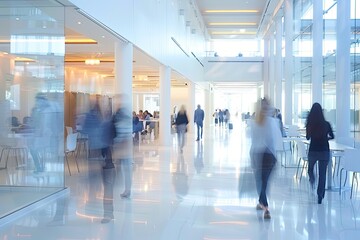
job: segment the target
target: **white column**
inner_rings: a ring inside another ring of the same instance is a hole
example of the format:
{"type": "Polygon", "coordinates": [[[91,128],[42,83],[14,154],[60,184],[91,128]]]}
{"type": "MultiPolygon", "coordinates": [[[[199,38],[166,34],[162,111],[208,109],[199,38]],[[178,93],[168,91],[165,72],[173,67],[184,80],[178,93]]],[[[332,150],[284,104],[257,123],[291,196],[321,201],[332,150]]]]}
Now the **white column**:
{"type": "Polygon", "coordinates": [[[312,70],[312,99],[313,103],[316,102],[322,104],[323,86],[323,59],[322,55],[323,47],[323,0],[317,0],[313,2],[313,26],[312,30],[313,40],[313,47],[312,70]]]}
{"type": "Polygon", "coordinates": [[[188,91],[188,100],[186,105],[187,115],[189,119],[188,130],[190,133],[194,132],[194,120],[195,102],[195,84],[191,82],[189,82],[187,83],[188,91]]]}
{"type": "MultiPolygon", "coordinates": [[[[11,82],[13,83],[15,76],[12,74],[16,74],[14,70],[14,60],[11,59],[3,56],[0,59],[0,75],[3,79],[0,82],[0,102],[2,102],[6,100],[6,92],[7,86],[6,88],[7,82],[11,82]]],[[[24,74],[28,72],[26,72],[21,73],[24,74]]],[[[39,90],[41,89],[37,89],[35,90],[39,90]]],[[[4,114],[1,115],[4,116],[4,114]]]]}
{"type": "MultiPolygon", "coordinates": [[[[112,100],[115,107],[115,111],[120,105],[122,107],[125,113],[128,117],[126,125],[128,126],[132,126],[132,104],[133,100],[132,91],[132,83],[133,61],[133,46],[131,43],[115,42],[115,62],[114,64],[115,72],[114,93],[116,97],[112,100]]],[[[132,174],[132,166],[131,161],[133,154],[133,148],[132,139],[127,139],[129,140],[125,148],[120,150],[124,156],[129,156],[129,158],[126,157],[126,162],[123,162],[122,168],[125,173],[125,187],[129,188],[131,184],[132,174]]]]}
{"type": "Polygon", "coordinates": [[[213,122],[213,118],[212,115],[214,111],[213,102],[213,96],[210,86],[208,90],[207,88],[205,91],[205,105],[201,107],[203,108],[205,113],[204,122],[204,128],[207,129],[210,127],[213,122]]]}
{"type": "Polygon", "coordinates": [[[336,139],[344,139],[349,138],[350,134],[350,1],[343,0],[337,2],[337,20],[336,27],[337,39],[336,62],[336,134],[336,139]]]}
{"type": "Polygon", "coordinates": [[[171,71],[170,67],[166,66],[160,66],[160,111],[159,134],[159,141],[160,145],[167,146],[171,145],[171,108],[170,104],[171,94],[171,71]]]}
{"type": "Polygon", "coordinates": [[[269,95],[266,97],[269,97],[272,103],[274,100],[274,96],[275,74],[275,70],[274,72],[275,67],[275,63],[274,48],[274,36],[272,31],[272,35],[270,37],[270,44],[269,51],[270,49],[269,58],[269,95]]]}
{"type": "Polygon", "coordinates": [[[276,52],[275,59],[275,93],[274,106],[279,109],[283,108],[282,107],[282,77],[283,79],[282,72],[282,66],[283,62],[282,55],[282,38],[283,34],[282,23],[282,16],[278,16],[276,19],[276,43],[275,48],[276,52]]]}
{"type": "MultiPolygon", "coordinates": [[[[269,38],[266,37],[264,40],[264,65],[263,72],[264,90],[264,96],[268,96],[270,95],[269,86],[269,59],[270,61],[269,52],[269,47],[270,43],[269,38]]],[[[261,97],[263,96],[258,96],[261,97]]]]}
{"type": "Polygon", "coordinates": [[[284,119],[284,124],[288,125],[292,125],[293,101],[293,43],[293,0],[286,0],[285,3],[284,19],[285,37],[285,61],[284,65],[285,85],[285,111],[283,115],[284,119]]]}
{"type": "Polygon", "coordinates": [[[128,95],[128,102],[131,112],[132,110],[132,86],[133,64],[133,45],[130,43],[115,42],[115,63],[114,65],[115,71],[114,94],[123,94],[128,95]]]}

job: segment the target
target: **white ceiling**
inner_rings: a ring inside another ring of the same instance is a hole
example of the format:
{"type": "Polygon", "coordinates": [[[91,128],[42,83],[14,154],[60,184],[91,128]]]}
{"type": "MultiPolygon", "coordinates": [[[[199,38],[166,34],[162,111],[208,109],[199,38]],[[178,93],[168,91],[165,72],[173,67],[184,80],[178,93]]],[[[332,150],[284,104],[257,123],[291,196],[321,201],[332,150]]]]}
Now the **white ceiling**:
{"type": "MultiPolygon", "coordinates": [[[[261,35],[263,27],[260,27],[260,23],[269,15],[265,10],[269,11],[275,8],[275,5],[279,0],[206,0],[189,0],[195,2],[201,15],[204,24],[211,39],[255,39],[261,35]],[[252,13],[206,13],[206,10],[252,10],[257,11],[252,13]],[[226,26],[227,23],[237,23],[239,22],[243,24],[250,23],[255,25],[231,26],[226,26]],[[218,23],[225,24],[225,26],[210,26],[210,23],[218,23]],[[212,34],[215,32],[225,32],[235,33],[233,34],[212,34]]],[[[88,44],[84,45],[76,44],[68,44],[66,47],[66,65],[69,67],[86,68],[92,71],[97,71],[103,74],[113,75],[114,46],[115,38],[113,35],[91,21],[72,8],[68,8],[66,15],[66,39],[77,38],[83,36],[96,40],[99,44],[88,44]],[[87,66],[83,63],[86,58],[96,58],[107,63],[96,66],[87,66]]],[[[157,81],[158,71],[160,65],[154,60],[138,49],[134,49],[134,75],[147,76],[152,76],[154,83],[157,81]]],[[[186,81],[178,72],[172,72],[172,78],[176,81],[186,81]]],[[[135,79],[140,79],[136,76],[135,79]]]]}
{"type": "Polygon", "coordinates": [[[268,1],[264,0],[195,0],[201,13],[208,32],[212,39],[241,39],[256,38],[259,30],[260,23],[265,6],[268,1]],[[207,10],[235,10],[248,11],[250,12],[238,13],[206,13],[207,10]],[[210,25],[213,23],[222,24],[220,25],[210,25]],[[225,32],[227,34],[220,34],[225,32]]]}
{"type": "MultiPolygon", "coordinates": [[[[261,33],[263,28],[260,23],[270,14],[264,12],[264,8],[271,12],[278,0],[186,0],[191,2],[196,5],[201,15],[202,20],[209,35],[212,39],[226,39],[257,38],[261,33]],[[251,13],[206,13],[206,10],[254,10],[257,12],[251,13]],[[255,25],[233,26],[209,26],[213,22],[225,24],[230,22],[252,23],[255,25]],[[237,33],[221,35],[212,33],[222,31],[237,33]]],[[[92,71],[111,76],[114,74],[114,43],[117,41],[115,36],[81,14],[73,8],[67,6],[65,16],[65,34],[67,40],[83,38],[94,39],[98,44],[66,44],[66,54],[65,59],[66,63],[66,67],[92,71]],[[84,60],[91,58],[96,58],[101,60],[102,64],[93,66],[85,65],[84,60]]],[[[133,69],[135,80],[142,79],[142,76],[150,76],[149,79],[156,83],[160,64],[137,48],[134,49],[133,69]]],[[[47,2],[36,0],[15,0],[11,1],[1,1],[0,6],[8,6],[20,4],[26,5],[33,1],[36,4],[47,2]]],[[[181,75],[176,72],[172,72],[171,76],[174,81],[182,82],[187,81],[181,75]]],[[[71,5],[67,0],[56,0],[68,6],[71,5]]]]}

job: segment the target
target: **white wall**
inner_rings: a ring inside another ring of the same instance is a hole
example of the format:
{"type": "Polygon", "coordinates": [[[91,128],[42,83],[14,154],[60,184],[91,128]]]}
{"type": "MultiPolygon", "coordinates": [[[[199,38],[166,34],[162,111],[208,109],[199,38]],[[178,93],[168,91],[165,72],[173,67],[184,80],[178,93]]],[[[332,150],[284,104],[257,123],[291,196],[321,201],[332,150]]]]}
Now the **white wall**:
{"type": "MultiPolygon", "coordinates": [[[[203,81],[203,68],[191,54],[193,52],[200,58],[205,55],[205,38],[199,32],[195,35],[190,33],[190,29],[186,27],[184,16],[179,15],[179,7],[177,1],[140,0],[105,0],[101,1],[77,0],[71,0],[72,3],[128,40],[161,63],[170,67],[180,73],[191,81],[203,81]],[[172,37],[176,40],[189,56],[188,56],[173,42],[172,37]]],[[[187,14],[192,14],[189,9],[187,14]]]]}
{"type": "Polygon", "coordinates": [[[188,97],[189,91],[186,85],[185,87],[172,87],[171,90],[171,110],[173,110],[174,106],[177,106],[177,110],[179,110],[181,105],[185,105],[187,110],[189,111],[190,110],[194,107],[192,106],[188,106],[187,103],[189,96],[188,97]]]}
{"type": "Polygon", "coordinates": [[[209,57],[204,60],[205,71],[205,75],[204,79],[209,82],[258,82],[263,82],[263,58],[255,57],[244,57],[240,58],[236,57],[209,57]]]}

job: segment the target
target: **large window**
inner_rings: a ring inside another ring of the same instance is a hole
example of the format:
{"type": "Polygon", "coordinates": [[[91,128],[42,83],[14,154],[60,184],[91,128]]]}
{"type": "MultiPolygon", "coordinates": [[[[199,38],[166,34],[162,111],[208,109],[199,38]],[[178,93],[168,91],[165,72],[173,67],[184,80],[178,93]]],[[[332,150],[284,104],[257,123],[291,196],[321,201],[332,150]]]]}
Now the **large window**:
{"type": "Polygon", "coordinates": [[[359,56],[360,58],[360,37],[359,33],[360,29],[360,21],[356,18],[360,17],[360,0],[351,0],[351,10],[350,14],[351,22],[351,47],[350,52],[351,64],[350,85],[351,83],[350,90],[350,121],[351,137],[353,137],[359,141],[360,137],[360,128],[359,124],[360,112],[360,61],[359,56]]]}
{"type": "Polygon", "coordinates": [[[323,41],[323,105],[324,113],[325,117],[331,124],[334,130],[336,131],[336,60],[336,19],[337,7],[336,2],[332,1],[325,0],[323,3],[324,34],[323,41]]]}
{"type": "Polygon", "coordinates": [[[294,38],[293,45],[294,67],[294,75],[293,94],[294,98],[293,115],[293,123],[303,127],[308,111],[311,107],[311,83],[312,61],[312,1],[308,0],[309,1],[294,1],[294,38]]]}

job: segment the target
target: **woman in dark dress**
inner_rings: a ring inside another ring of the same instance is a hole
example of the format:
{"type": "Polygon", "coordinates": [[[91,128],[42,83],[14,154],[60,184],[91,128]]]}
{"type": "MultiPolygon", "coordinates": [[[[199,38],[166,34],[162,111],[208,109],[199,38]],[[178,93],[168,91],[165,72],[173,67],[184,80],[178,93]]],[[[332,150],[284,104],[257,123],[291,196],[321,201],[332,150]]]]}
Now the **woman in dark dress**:
{"type": "Polygon", "coordinates": [[[329,139],[334,139],[334,135],[330,123],[326,121],[324,117],[322,108],[319,103],[314,103],[308,115],[306,123],[306,137],[310,142],[308,157],[309,162],[308,169],[309,178],[312,189],[315,183],[314,168],[315,163],[318,161],[318,167],[319,177],[317,190],[318,200],[318,204],[321,204],[325,194],[326,172],[327,166],[329,162],[330,158],[329,139]]]}

